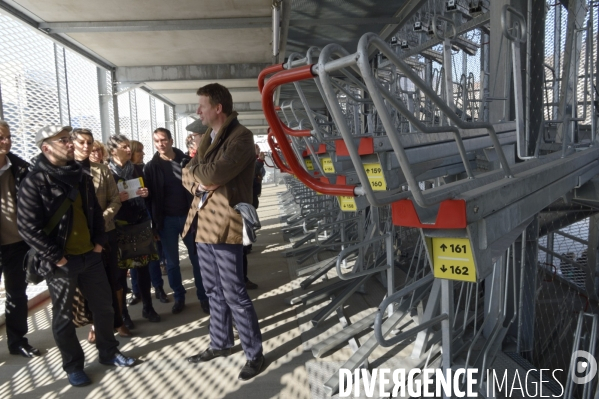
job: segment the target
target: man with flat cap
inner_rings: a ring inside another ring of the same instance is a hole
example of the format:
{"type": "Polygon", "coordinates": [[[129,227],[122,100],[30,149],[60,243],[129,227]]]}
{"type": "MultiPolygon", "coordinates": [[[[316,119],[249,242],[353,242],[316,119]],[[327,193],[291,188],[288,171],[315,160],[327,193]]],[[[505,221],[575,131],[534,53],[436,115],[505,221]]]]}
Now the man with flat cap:
{"type": "Polygon", "coordinates": [[[52,328],[55,340],[62,356],[63,368],[67,373],[70,384],[74,386],[87,386],[91,381],[84,371],[84,354],[76,334],[73,318],[73,300],[77,286],[87,300],[93,317],[100,364],[129,368],[136,360],[123,355],[117,349],[118,344],[113,331],[113,312],[111,291],[102,261],[102,248],[106,241],[103,214],[96,197],[92,177],[84,174],[81,166],[74,161],[74,146],[70,134],[72,127],[51,125],[39,130],[36,135],[36,144],[42,152],[34,161],[32,170],[21,184],[18,195],[17,220],[19,231],[28,245],[37,251],[37,272],[46,279],[53,306],[52,328]]]}

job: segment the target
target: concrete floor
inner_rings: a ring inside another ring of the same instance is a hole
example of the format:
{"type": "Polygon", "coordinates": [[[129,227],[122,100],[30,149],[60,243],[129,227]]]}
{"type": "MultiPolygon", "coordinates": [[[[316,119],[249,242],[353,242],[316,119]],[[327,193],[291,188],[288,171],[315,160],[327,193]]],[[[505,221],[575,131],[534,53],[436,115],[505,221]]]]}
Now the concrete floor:
{"type": "MultiPolygon", "coordinates": [[[[351,355],[352,351],[346,345],[331,351],[318,359],[313,358],[311,346],[343,328],[334,313],[316,327],[310,321],[329,300],[307,307],[303,305],[289,306],[284,299],[306,293],[299,287],[303,278],[296,278],[298,268],[311,265],[310,259],[300,266],[295,258],[285,258],[282,253],[292,246],[282,238],[278,193],[284,191],[285,186],[264,185],[258,212],[263,226],[258,233],[258,240],[249,256],[249,278],[260,286],[258,290],[249,291],[257,311],[263,336],[267,368],[252,381],[242,383],[236,379],[246,360],[238,340],[230,357],[216,359],[208,363],[190,365],[184,357],[203,351],[209,344],[208,328],[210,319],[202,311],[195,295],[191,269],[185,250],[182,251],[182,271],[187,294],[187,308],[178,315],[171,314],[172,303],[162,304],[155,299],[154,306],[163,319],[161,323],[150,323],[141,318],[141,303],[128,308],[136,325],[133,339],[119,338],[121,351],[139,359],[138,364],[130,369],[117,369],[98,364],[96,349],[86,341],[88,327],[78,329],[79,338],[86,355],[86,371],[93,381],[92,385],[82,388],[73,388],[68,382],[50,329],[51,311],[49,300],[30,310],[28,340],[45,354],[40,358],[30,359],[8,355],[4,327],[0,327],[0,398],[229,398],[257,399],[270,398],[318,399],[327,397],[323,385],[351,355]]],[[[352,296],[344,305],[343,311],[352,323],[377,309],[385,291],[375,277],[365,284],[363,291],[352,296]]],[[[397,355],[404,349],[396,347],[389,349],[378,347],[372,354],[374,367],[399,367],[397,355]]],[[[356,339],[363,344],[373,333],[369,330],[356,339]]],[[[337,253],[320,253],[320,259],[329,258],[337,253]]],[[[309,289],[327,283],[322,278],[309,289]]],[[[170,295],[165,275],[165,291],[170,295]]]]}
{"type": "MultiPolygon", "coordinates": [[[[184,357],[203,351],[209,344],[208,330],[209,318],[202,312],[195,295],[190,264],[187,259],[182,261],[184,284],[187,289],[187,308],[177,316],[170,313],[172,302],[164,305],[155,300],[155,308],[162,317],[161,323],[150,323],[141,318],[141,303],[129,308],[136,326],[133,339],[119,338],[121,351],[139,359],[139,364],[130,369],[117,369],[98,364],[96,349],[85,340],[88,332],[87,326],[77,330],[86,355],[86,371],[93,381],[92,385],[82,388],[71,388],[61,367],[60,357],[51,332],[51,307],[47,300],[30,311],[28,337],[31,344],[44,352],[42,358],[30,359],[10,355],[6,347],[4,326],[0,328],[0,398],[241,398],[311,398],[305,363],[312,358],[311,352],[304,352],[295,309],[284,304],[284,298],[291,296],[294,286],[290,279],[287,261],[280,253],[287,247],[283,242],[279,227],[279,210],[276,192],[283,191],[284,187],[264,186],[259,212],[263,227],[258,234],[258,241],[249,257],[249,278],[259,285],[259,290],[249,291],[259,316],[267,362],[266,369],[254,380],[244,383],[237,380],[237,376],[246,359],[237,340],[231,357],[216,359],[206,364],[190,365],[184,357]]],[[[170,295],[167,281],[164,288],[170,295]]]]}

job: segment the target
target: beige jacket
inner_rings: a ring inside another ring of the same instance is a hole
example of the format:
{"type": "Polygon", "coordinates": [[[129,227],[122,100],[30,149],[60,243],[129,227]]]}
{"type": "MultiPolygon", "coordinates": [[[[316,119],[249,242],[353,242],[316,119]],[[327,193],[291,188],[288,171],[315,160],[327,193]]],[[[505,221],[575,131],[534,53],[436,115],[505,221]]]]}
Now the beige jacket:
{"type": "Polygon", "coordinates": [[[242,237],[243,223],[241,215],[232,208],[240,202],[252,203],[252,188],[255,164],[255,156],[253,133],[237,121],[237,113],[233,112],[227,119],[212,142],[209,134],[204,135],[199,145],[196,155],[183,171],[183,184],[194,196],[182,236],[187,234],[197,216],[196,242],[212,244],[242,244],[242,237]],[[209,193],[203,207],[198,209],[201,198],[195,194],[200,183],[207,185],[220,185],[215,191],[209,193]]]}
{"type": "Polygon", "coordinates": [[[106,165],[90,162],[90,168],[97,199],[100,207],[103,211],[103,215],[105,222],[105,231],[107,232],[115,229],[114,218],[121,207],[121,203],[117,186],[112,173],[106,165]]]}

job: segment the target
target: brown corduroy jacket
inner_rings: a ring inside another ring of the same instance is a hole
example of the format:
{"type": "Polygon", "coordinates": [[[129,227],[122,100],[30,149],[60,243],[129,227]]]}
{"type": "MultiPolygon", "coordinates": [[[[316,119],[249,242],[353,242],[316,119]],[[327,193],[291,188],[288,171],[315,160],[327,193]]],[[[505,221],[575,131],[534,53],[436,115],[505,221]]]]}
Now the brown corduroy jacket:
{"type": "Polygon", "coordinates": [[[114,219],[116,215],[121,207],[121,203],[117,186],[115,181],[109,168],[105,165],[93,162],[90,162],[91,167],[90,168],[96,195],[100,207],[103,211],[103,215],[105,222],[105,231],[108,232],[115,229],[114,219]]]}
{"type": "Polygon", "coordinates": [[[203,136],[195,156],[192,160],[183,170],[183,184],[194,196],[182,236],[184,237],[192,227],[197,228],[195,242],[211,244],[242,244],[242,236],[243,223],[241,215],[232,208],[240,202],[252,203],[252,188],[255,159],[254,141],[252,132],[239,123],[237,119],[237,113],[233,112],[227,119],[212,142],[209,132],[203,136]],[[200,183],[207,186],[212,185],[220,185],[215,191],[209,192],[202,208],[198,209],[202,197],[195,194],[200,183]],[[197,226],[192,225],[197,215],[197,226]]]}

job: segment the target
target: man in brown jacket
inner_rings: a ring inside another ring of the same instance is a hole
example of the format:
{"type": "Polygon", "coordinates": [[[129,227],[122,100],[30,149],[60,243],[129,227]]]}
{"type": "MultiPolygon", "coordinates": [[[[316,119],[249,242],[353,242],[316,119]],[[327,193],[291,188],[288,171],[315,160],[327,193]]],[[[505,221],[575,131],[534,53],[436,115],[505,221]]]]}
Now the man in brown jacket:
{"type": "Polygon", "coordinates": [[[232,98],[228,89],[218,84],[210,84],[198,89],[199,101],[198,114],[203,124],[209,127],[199,145],[196,156],[183,171],[183,185],[195,196],[188,215],[183,235],[196,229],[195,235],[200,267],[206,292],[210,300],[210,346],[203,352],[188,358],[188,362],[195,363],[212,360],[217,357],[230,355],[233,344],[232,316],[235,321],[247,360],[239,375],[240,380],[249,380],[259,373],[264,363],[262,339],[255,310],[247,292],[243,275],[242,216],[232,208],[242,202],[251,204],[255,159],[253,133],[238,122],[237,113],[232,110],[232,98]]]}

